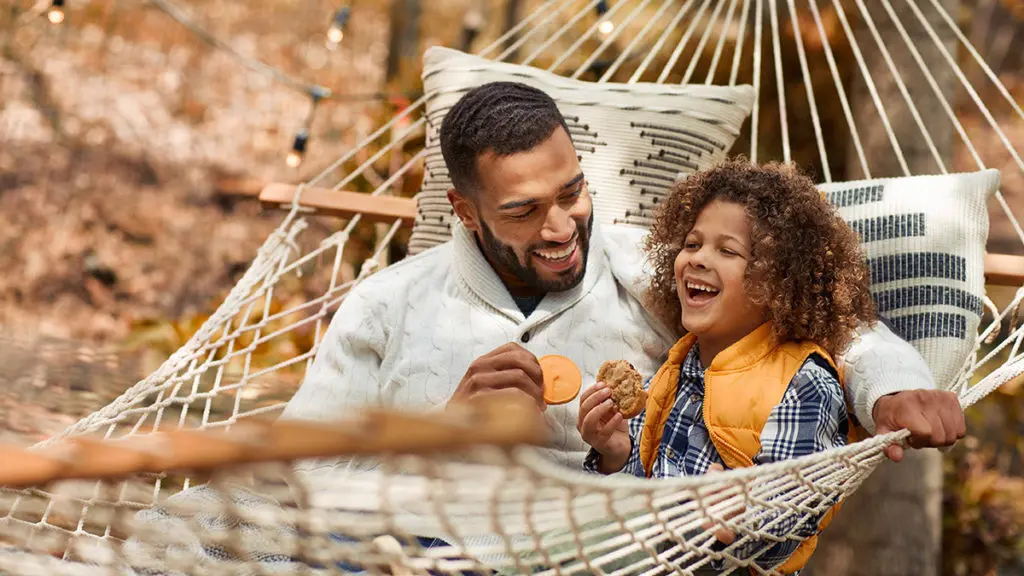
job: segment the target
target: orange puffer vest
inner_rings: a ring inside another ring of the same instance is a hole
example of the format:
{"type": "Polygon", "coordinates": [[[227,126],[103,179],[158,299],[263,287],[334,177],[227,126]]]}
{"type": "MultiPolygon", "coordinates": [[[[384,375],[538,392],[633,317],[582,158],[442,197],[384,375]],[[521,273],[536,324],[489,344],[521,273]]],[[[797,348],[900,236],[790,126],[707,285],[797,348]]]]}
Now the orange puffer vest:
{"type": "MultiPolygon", "coordinates": [[[[771,323],[766,323],[717,355],[705,372],[703,418],[711,440],[725,464],[730,469],[753,466],[753,457],[761,450],[760,434],[772,411],[781,401],[792,379],[810,354],[818,353],[835,368],[832,358],[821,347],[809,342],[790,342],[779,344],[773,334],[771,323]]],[[[697,338],[688,333],[669,350],[668,358],[651,381],[646,408],[646,417],[639,444],[640,459],[649,478],[666,423],[675,401],[681,365],[697,338]]],[[[784,564],[776,569],[785,574],[790,574],[804,567],[818,544],[816,535],[805,540],[784,564]]],[[[838,503],[819,522],[819,532],[827,527],[838,508],[838,503]]],[[[855,441],[854,427],[851,421],[849,439],[855,441]]]]}

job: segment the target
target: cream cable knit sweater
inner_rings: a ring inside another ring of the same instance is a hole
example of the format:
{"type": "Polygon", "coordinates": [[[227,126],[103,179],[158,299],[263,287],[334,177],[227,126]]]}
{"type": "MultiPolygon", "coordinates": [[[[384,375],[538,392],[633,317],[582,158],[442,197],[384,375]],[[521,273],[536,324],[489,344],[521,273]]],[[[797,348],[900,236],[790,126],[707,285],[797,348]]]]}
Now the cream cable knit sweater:
{"type": "MultiPolygon", "coordinates": [[[[452,241],[390,266],[362,282],[351,291],[335,314],[307,377],[284,411],[283,418],[325,420],[340,418],[353,409],[370,403],[429,410],[445,405],[472,360],[507,342],[515,341],[539,357],[550,352],[568,356],[580,367],[585,387],[593,383],[600,364],[609,359],[626,359],[647,378],[655,373],[675,337],[647,315],[639,303],[639,285],[644,269],[640,246],[643,230],[618,226],[600,226],[595,222],[584,280],[575,289],[546,296],[529,318],[525,318],[478,248],[471,232],[456,224],[452,241]]],[[[879,323],[874,329],[864,329],[840,363],[844,362],[849,400],[859,421],[873,433],[871,410],[878,397],[901,390],[935,387],[928,368],[916,350],[879,323]]],[[[564,464],[579,469],[587,450],[575,428],[578,400],[549,408],[545,414],[552,431],[551,455],[564,464]]]]}

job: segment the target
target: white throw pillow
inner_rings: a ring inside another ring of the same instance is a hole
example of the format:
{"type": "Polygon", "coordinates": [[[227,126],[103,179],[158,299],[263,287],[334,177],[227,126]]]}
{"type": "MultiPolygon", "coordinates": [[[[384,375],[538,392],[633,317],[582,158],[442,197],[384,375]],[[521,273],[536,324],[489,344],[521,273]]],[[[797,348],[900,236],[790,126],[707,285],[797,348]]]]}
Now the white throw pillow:
{"type": "Polygon", "coordinates": [[[677,178],[719,162],[726,156],[752,109],[754,94],[751,86],[662,85],[647,83],[621,84],[587,82],[569,79],[533,67],[492,61],[447,48],[434,47],[425,52],[423,76],[428,122],[426,141],[425,179],[421,192],[417,195],[418,215],[408,244],[411,255],[448,240],[454,215],[446,196],[451,184],[440,149],[439,130],[447,111],[471,88],[493,81],[518,81],[546,91],[556,101],[567,122],[594,198],[595,219],[607,224],[645,225],[643,215],[664,196],[669,185],[677,178]]]}
{"type": "Polygon", "coordinates": [[[985,293],[984,258],[989,226],[987,201],[1000,185],[999,170],[990,169],[971,173],[917,176],[821,184],[819,188],[861,238],[871,275],[871,289],[880,314],[890,321],[896,332],[920,352],[929,366],[938,386],[947,390],[954,385],[966,361],[973,353],[983,310],[982,299],[985,293]]]}

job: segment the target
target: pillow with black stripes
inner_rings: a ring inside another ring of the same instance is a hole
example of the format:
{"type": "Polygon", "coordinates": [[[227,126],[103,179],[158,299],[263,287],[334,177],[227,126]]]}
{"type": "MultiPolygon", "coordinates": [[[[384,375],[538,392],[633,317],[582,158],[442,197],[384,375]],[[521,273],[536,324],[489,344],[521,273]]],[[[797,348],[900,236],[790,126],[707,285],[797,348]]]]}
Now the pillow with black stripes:
{"type": "Polygon", "coordinates": [[[448,48],[432,47],[424,55],[423,78],[426,101],[427,129],[424,185],[417,196],[418,214],[409,242],[410,255],[449,240],[454,216],[446,196],[451,184],[441,152],[438,135],[446,112],[471,88],[494,81],[518,81],[545,91],[556,101],[568,124],[594,199],[595,220],[606,223],[647,226],[647,213],[676,179],[723,160],[752,110],[754,94],[751,86],[662,85],[650,83],[621,84],[588,82],[570,79],[533,67],[493,61],[448,48]]]}
{"type": "Polygon", "coordinates": [[[820,184],[819,188],[861,238],[871,275],[871,289],[880,315],[889,320],[895,332],[914,346],[927,362],[938,386],[949,389],[958,384],[966,362],[973,354],[982,314],[982,300],[985,294],[984,259],[989,226],[987,201],[1000,185],[999,170],[990,169],[972,173],[917,176],[820,184]]]}

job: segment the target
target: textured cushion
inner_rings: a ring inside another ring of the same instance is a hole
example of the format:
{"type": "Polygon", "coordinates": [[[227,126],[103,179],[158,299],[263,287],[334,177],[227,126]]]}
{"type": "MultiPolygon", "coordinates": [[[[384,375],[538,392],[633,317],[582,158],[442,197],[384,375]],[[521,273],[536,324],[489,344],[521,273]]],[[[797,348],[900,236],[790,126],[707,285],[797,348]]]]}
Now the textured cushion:
{"type": "Polygon", "coordinates": [[[451,185],[437,139],[444,116],[463,94],[473,87],[494,81],[517,81],[542,89],[553,97],[565,117],[594,197],[595,216],[600,222],[643,225],[645,216],[675,179],[724,159],[752,108],[754,94],[751,86],[660,85],[647,83],[621,84],[587,82],[568,79],[533,67],[491,61],[447,48],[435,47],[425,52],[423,74],[424,88],[429,97],[425,108],[428,119],[426,146],[426,173],[423,188],[417,198],[418,214],[409,243],[410,255],[449,240],[453,213],[445,195],[451,185]]]}
{"type": "Polygon", "coordinates": [[[973,173],[866,180],[818,185],[839,213],[861,237],[872,279],[871,288],[880,314],[891,321],[896,333],[913,345],[924,357],[938,386],[948,389],[954,385],[968,358],[972,356],[981,319],[984,293],[984,259],[988,230],[987,200],[998,188],[1000,181],[999,171],[991,169],[973,173]]]}

